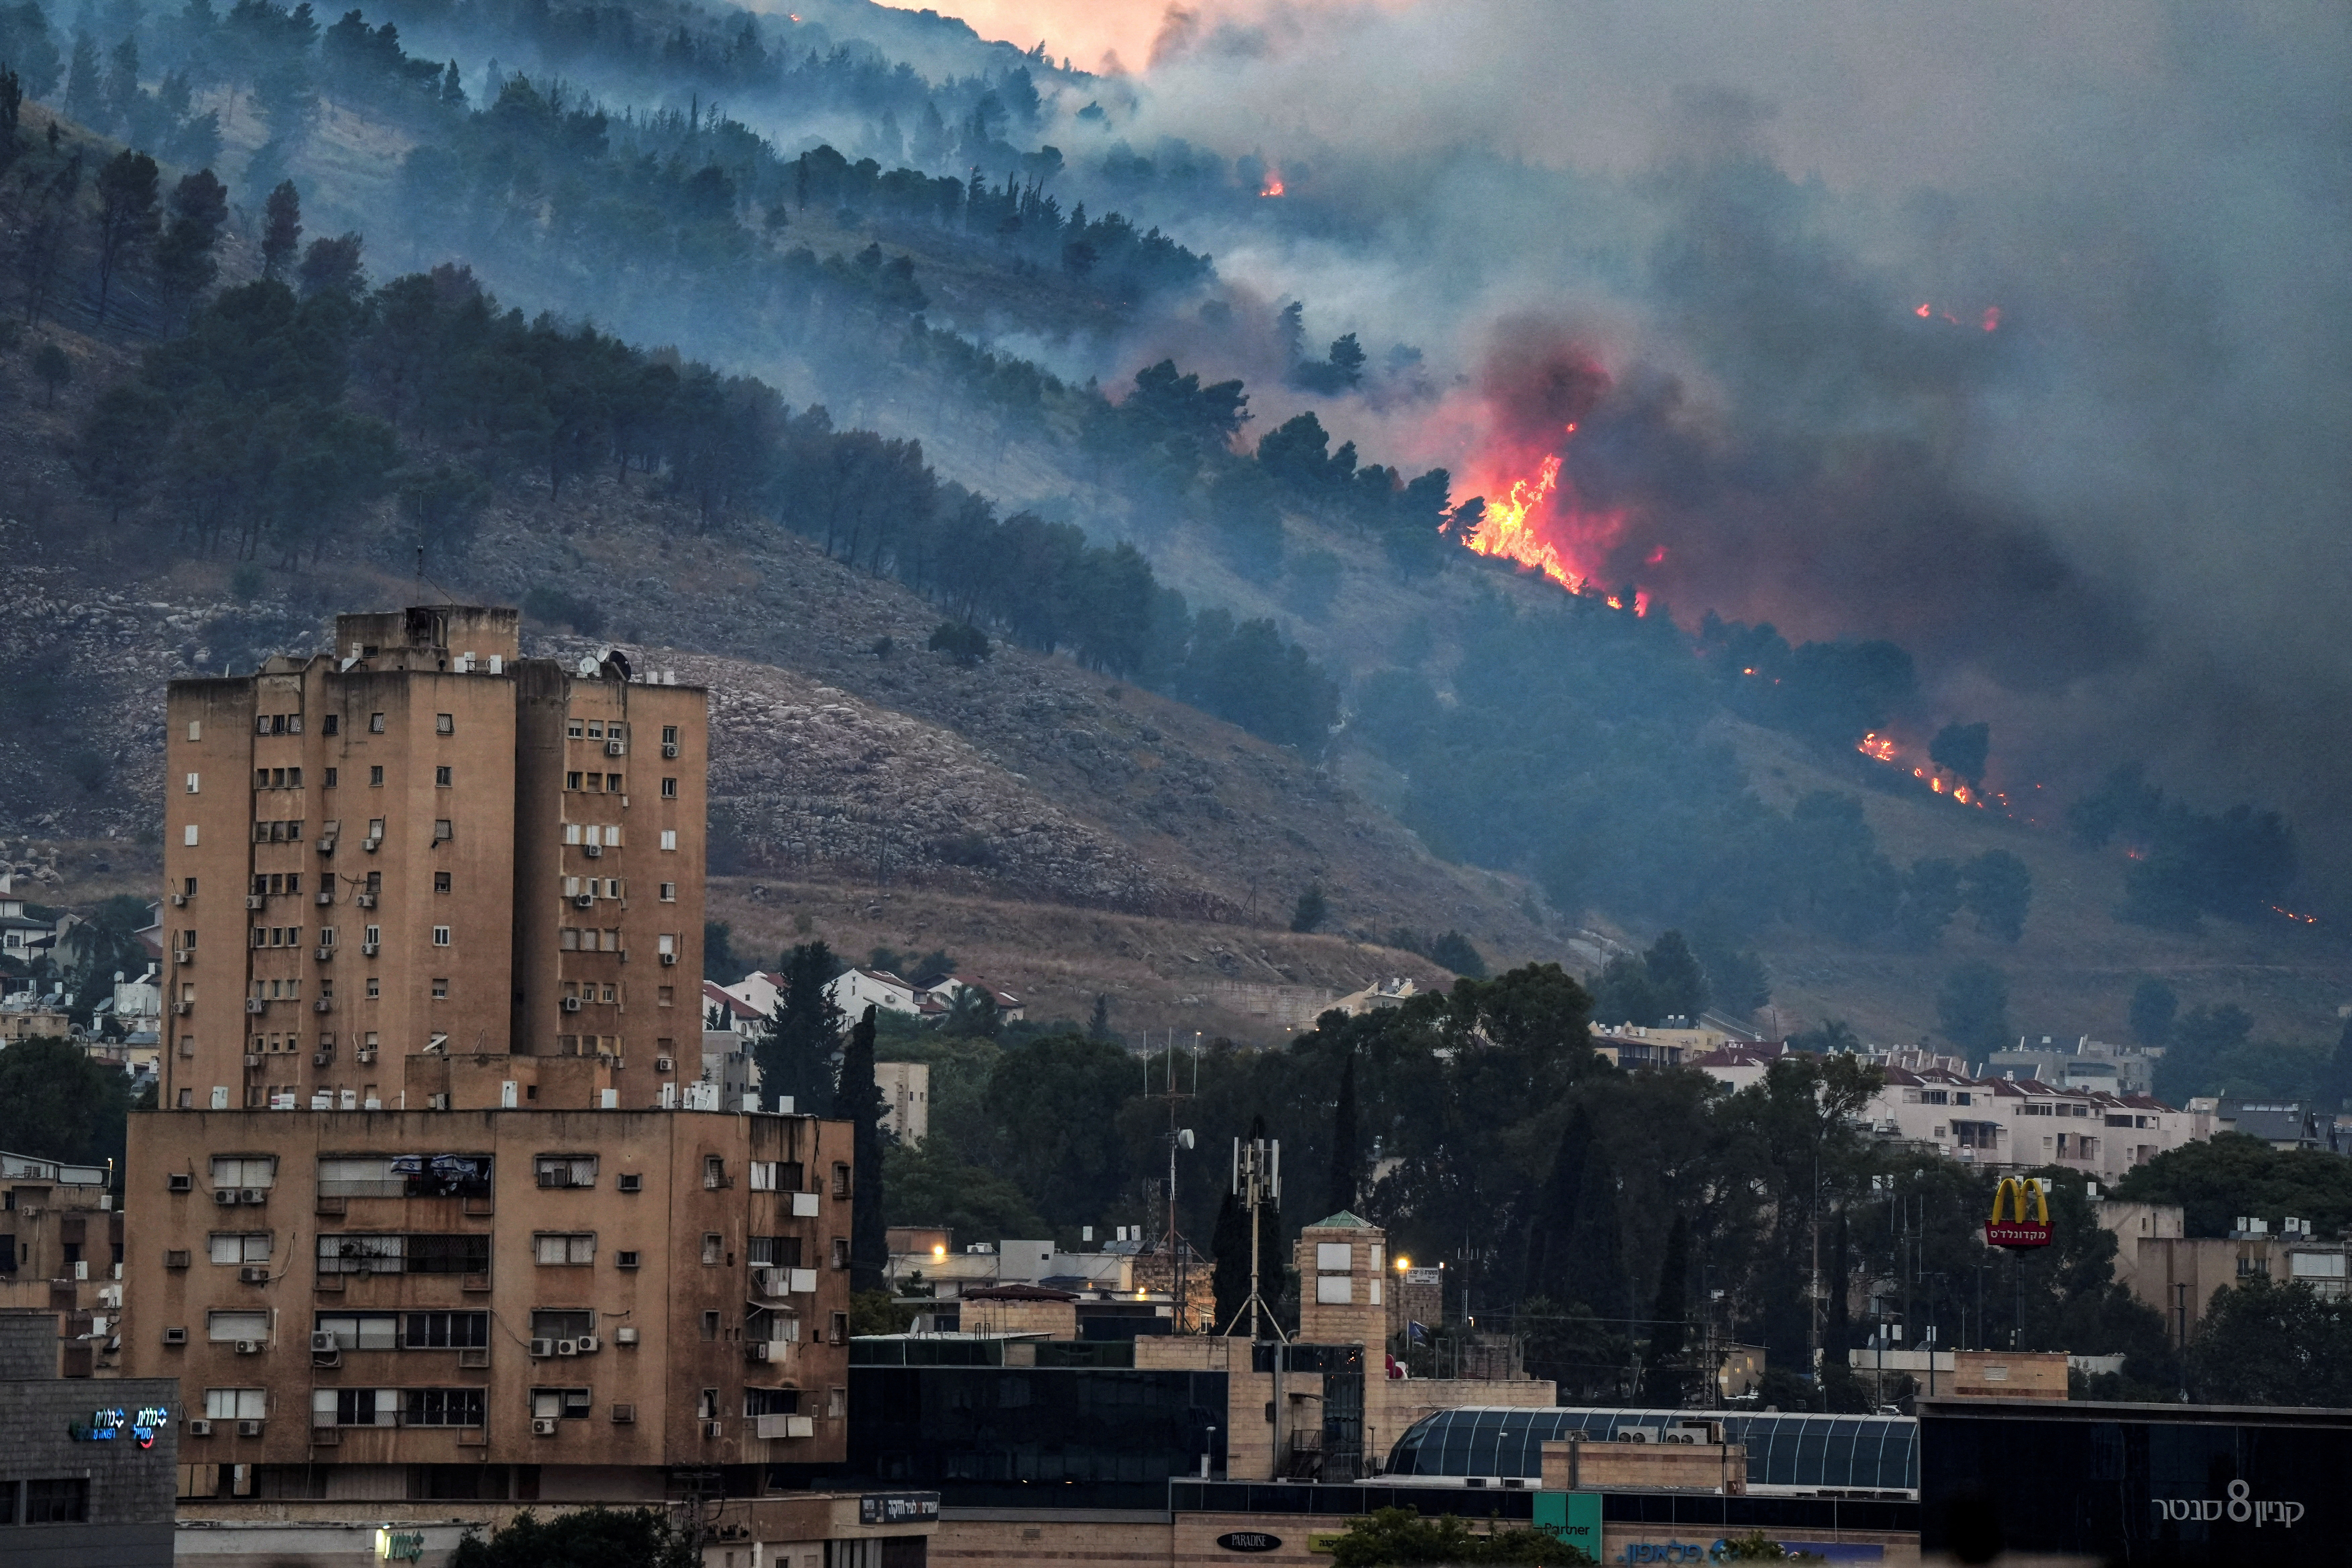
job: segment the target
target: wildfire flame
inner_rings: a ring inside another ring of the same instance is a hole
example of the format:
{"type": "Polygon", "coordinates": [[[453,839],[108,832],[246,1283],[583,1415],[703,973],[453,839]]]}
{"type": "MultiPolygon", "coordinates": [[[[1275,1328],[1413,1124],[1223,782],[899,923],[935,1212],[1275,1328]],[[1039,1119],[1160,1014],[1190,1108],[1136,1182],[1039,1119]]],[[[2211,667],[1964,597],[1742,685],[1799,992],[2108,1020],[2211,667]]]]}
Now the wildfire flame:
{"type": "Polygon", "coordinates": [[[2317,917],[2300,913],[2285,909],[2281,906],[2273,905],[2269,907],[2291,921],[2315,925],[2318,923],[2317,917]]]}
{"type": "MultiPolygon", "coordinates": [[[[1939,310],[1930,302],[1924,301],[1912,310],[1912,314],[1920,320],[1931,320],[1938,317],[1956,325],[1965,324],[1960,316],[1948,310],[1939,310]]],[[[1999,330],[2002,320],[2002,310],[1998,305],[1985,307],[1978,320],[1983,332],[1991,332],[1999,330]]]]}
{"type": "MultiPolygon", "coordinates": [[[[1510,479],[1501,497],[1488,500],[1477,528],[1462,542],[1480,554],[1511,560],[1539,571],[1570,592],[1599,599],[1613,610],[1628,609],[1623,592],[1606,592],[1594,584],[1594,569],[1571,554],[1580,545],[1603,552],[1625,522],[1624,510],[1591,510],[1579,504],[1572,487],[1563,483],[1563,457],[1554,452],[1542,457],[1533,473],[1510,479]]],[[[1634,590],[1630,608],[1636,616],[1646,615],[1651,598],[1646,590],[1634,590]]],[[[1666,552],[1662,546],[1648,555],[1653,565],[1664,561],[1666,552]]],[[[1577,427],[1570,423],[1564,433],[1573,435],[1577,427]]]]}
{"type": "MultiPolygon", "coordinates": [[[[1998,809],[2008,816],[2011,805],[2006,795],[1997,791],[1980,791],[1931,763],[1908,764],[1899,742],[1877,731],[1866,732],[1855,744],[1856,751],[1879,763],[1898,768],[1907,766],[1912,777],[1927,784],[1934,795],[1945,795],[1964,805],[1985,810],[1998,809]]],[[[1756,673],[1750,668],[1742,674],[1756,673]]]]}
{"type": "Polygon", "coordinates": [[[1268,170],[1257,195],[1262,198],[1277,198],[1286,195],[1286,186],[1279,171],[1268,170]]]}

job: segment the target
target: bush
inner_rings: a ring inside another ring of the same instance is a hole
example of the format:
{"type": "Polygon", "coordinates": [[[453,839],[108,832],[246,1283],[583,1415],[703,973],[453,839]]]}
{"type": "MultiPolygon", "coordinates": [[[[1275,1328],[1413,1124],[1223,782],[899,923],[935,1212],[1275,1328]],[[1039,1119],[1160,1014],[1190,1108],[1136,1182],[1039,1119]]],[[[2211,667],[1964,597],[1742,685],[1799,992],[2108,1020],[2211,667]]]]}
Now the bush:
{"type": "Polygon", "coordinates": [[[1586,1564],[1595,1561],[1578,1548],[1566,1545],[1547,1531],[1524,1527],[1500,1528],[1485,1536],[1472,1534],[1460,1518],[1450,1514],[1426,1519],[1406,1509],[1390,1508],[1349,1521],[1348,1531],[1330,1543],[1335,1568],[1382,1568],[1391,1564],[1467,1564],[1522,1563],[1555,1564],[1586,1564]]]}
{"type": "Polygon", "coordinates": [[[960,668],[971,668],[992,655],[992,644],[986,635],[975,626],[961,622],[942,622],[931,634],[926,645],[930,651],[947,653],[960,668]]]}
{"type": "Polygon", "coordinates": [[[593,637],[602,631],[605,623],[602,608],[593,602],[551,585],[540,584],[524,594],[520,607],[525,615],[544,624],[567,626],[580,635],[593,637]]]}

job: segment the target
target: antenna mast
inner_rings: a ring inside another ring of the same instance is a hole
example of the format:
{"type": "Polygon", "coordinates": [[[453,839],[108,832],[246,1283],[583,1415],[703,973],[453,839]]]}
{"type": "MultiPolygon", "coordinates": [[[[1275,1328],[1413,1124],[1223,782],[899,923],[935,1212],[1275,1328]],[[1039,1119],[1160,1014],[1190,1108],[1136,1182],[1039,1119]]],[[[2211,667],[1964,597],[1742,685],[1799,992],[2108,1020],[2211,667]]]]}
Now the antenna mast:
{"type": "Polygon", "coordinates": [[[1254,1342],[1265,1337],[1260,1331],[1261,1315],[1277,1339],[1287,1344],[1287,1336],[1262,1297],[1259,1209],[1264,1201],[1280,1201],[1279,1140],[1234,1140],[1233,1192],[1244,1200],[1251,1237],[1250,1292],[1224,1331],[1231,1338],[1246,1313],[1250,1322],[1250,1337],[1254,1342]]]}

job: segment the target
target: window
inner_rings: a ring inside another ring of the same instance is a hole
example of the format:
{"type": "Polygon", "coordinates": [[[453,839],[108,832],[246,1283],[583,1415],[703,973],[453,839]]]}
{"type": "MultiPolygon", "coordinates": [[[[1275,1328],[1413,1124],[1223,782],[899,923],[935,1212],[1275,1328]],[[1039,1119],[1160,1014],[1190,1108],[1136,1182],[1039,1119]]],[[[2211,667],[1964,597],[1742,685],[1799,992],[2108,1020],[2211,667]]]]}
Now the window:
{"type": "Polygon", "coordinates": [[[364,999],[373,1000],[381,998],[381,981],[379,977],[371,975],[364,981],[364,999]]]}
{"type": "Polygon", "coordinates": [[[452,873],[445,870],[434,872],[434,891],[437,893],[447,893],[453,891],[452,873]]]}
{"type": "Polygon", "coordinates": [[[204,1395],[205,1417],[214,1420],[255,1420],[267,1418],[267,1390],[257,1387],[233,1387],[229,1388],[206,1388],[204,1395]]]}
{"type": "Polygon", "coordinates": [[[551,1310],[532,1310],[530,1316],[530,1336],[536,1338],[561,1339],[576,1339],[593,1335],[596,1315],[593,1310],[567,1309],[551,1310]]]}
{"type": "Polygon", "coordinates": [[[608,773],[605,777],[607,793],[617,794],[624,793],[623,775],[616,773],[608,773]]]}
{"type": "Polygon", "coordinates": [[[187,725],[186,731],[186,739],[192,742],[201,742],[202,726],[200,721],[190,721],[187,725]]]}
{"type": "Polygon", "coordinates": [[[434,836],[434,842],[437,844],[449,841],[453,838],[453,823],[451,819],[437,819],[435,826],[434,836]]]}
{"type": "MultiPolygon", "coordinates": [[[[367,834],[368,838],[381,840],[385,835],[385,818],[370,819],[367,834]]],[[[370,872],[369,877],[369,891],[376,891],[380,886],[381,872],[370,872]]]]}
{"type": "Polygon", "coordinates": [[[848,1238],[840,1236],[830,1238],[829,1254],[830,1267],[835,1270],[846,1270],[850,1265],[849,1245],[848,1238]]]}
{"type": "Polygon", "coordinates": [[[659,954],[674,956],[677,951],[677,941],[675,933],[657,933],[656,950],[659,954]]]}
{"type": "Polygon", "coordinates": [[[384,767],[379,763],[370,767],[370,784],[372,787],[381,787],[384,782],[384,767]]]}
{"type": "Polygon", "coordinates": [[[324,787],[332,788],[337,787],[339,780],[339,768],[331,766],[324,768],[324,787]]]}
{"type": "Polygon", "coordinates": [[[541,1187],[593,1187],[595,1184],[598,1163],[596,1155],[551,1154],[539,1156],[535,1162],[538,1184],[541,1187]]]}
{"type": "Polygon", "coordinates": [[[193,796],[200,793],[200,776],[197,773],[190,772],[185,776],[185,793],[193,796]]]}
{"type": "Polygon", "coordinates": [[[800,1394],[796,1389],[781,1389],[746,1388],[745,1393],[744,1414],[747,1418],[771,1415],[790,1415],[797,1413],[800,1394]]]}
{"type": "Polygon", "coordinates": [[[404,1235],[390,1234],[326,1233],[317,1238],[319,1274],[486,1274],[490,1268],[489,1237],[486,1235],[442,1234],[404,1235]]]}
{"type": "Polygon", "coordinates": [[[583,787],[583,773],[579,771],[567,771],[565,787],[569,791],[580,791],[583,787]]]}
{"type": "Polygon", "coordinates": [[[705,1233],[702,1239],[701,1262],[707,1266],[716,1266],[721,1262],[722,1237],[718,1233],[705,1233]]]}
{"type": "Polygon", "coordinates": [[[211,1262],[217,1265],[265,1264],[269,1261],[272,1248],[272,1232],[262,1231],[239,1233],[211,1233],[208,1256],[211,1262]]]}
{"type": "Polygon", "coordinates": [[[677,780],[674,777],[662,777],[660,784],[660,795],[665,799],[677,799],[677,780]]]}
{"type": "Polygon", "coordinates": [[[392,1312],[366,1312],[362,1313],[318,1313],[314,1319],[314,1333],[333,1334],[338,1350],[390,1350],[397,1347],[398,1315],[392,1312]]]}
{"type": "Polygon", "coordinates": [[[662,742],[667,745],[675,745],[678,740],[678,727],[672,725],[662,727],[661,737],[662,742]]]}
{"type": "Polygon", "coordinates": [[[328,714],[322,717],[321,731],[323,735],[331,736],[339,734],[340,726],[340,714],[328,714]]]}
{"type": "Polygon", "coordinates": [[[749,1237],[747,1243],[747,1265],[751,1268],[796,1268],[802,1267],[802,1238],[795,1236],[749,1237]]]}
{"type": "Polygon", "coordinates": [[[707,1388],[700,1391],[697,1405],[697,1418],[702,1420],[717,1419],[719,1413],[719,1391],[714,1388],[707,1388]]]}
{"type": "Polygon", "coordinates": [[[446,1310],[405,1313],[402,1344],[408,1349],[483,1348],[488,1344],[488,1313],[446,1310]]]}
{"type": "Polygon", "coordinates": [[[659,901],[671,902],[676,901],[676,889],[677,886],[675,882],[661,882],[659,886],[659,901]]]}
{"type": "Polygon", "coordinates": [[[478,1427],[484,1425],[484,1390],[478,1388],[415,1388],[404,1390],[403,1424],[412,1426],[478,1427]]]}
{"type": "Polygon", "coordinates": [[[851,1194],[851,1166],[845,1163],[835,1163],[833,1167],[832,1189],[835,1198],[848,1198],[851,1194]]]}
{"type": "Polygon", "coordinates": [[[196,847],[199,843],[199,828],[197,825],[188,824],[184,826],[184,845],[187,847],[196,847]]]}
{"type": "Polygon", "coordinates": [[[454,733],[454,716],[448,713],[436,713],[436,733],[441,735],[449,735],[454,733]]]}
{"type": "Polygon", "coordinates": [[[436,787],[451,787],[453,781],[453,768],[447,765],[436,765],[436,787]]]}
{"type": "Polygon", "coordinates": [[[436,925],[432,928],[432,944],[437,947],[447,947],[451,945],[451,928],[445,925],[436,925]]]}
{"type": "Polygon", "coordinates": [[[365,1388],[321,1388],[313,1390],[312,1426],[394,1426],[401,1402],[399,1390],[365,1388]]]}
{"type": "Polygon", "coordinates": [[[583,721],[574,718],[567,721],[567,738],[577,739],[583,738],[584,732],[583,721]]]}
{"type": "Polygon", "coordinates": [[[430,984],[430,994],[432,999],[440,1000],[447,999],[449,994],[449,983],[446,977],[434,977],[430,984]]]}
{"type": "Polygon", "coordinates": [[[666,829],[661,831],[659,847],[665,851],[676,851],[677,832],[674,829],[666,829]]]}
{"type": "Polygon", "coordinates": [[[374,733],[383,733],[386,728],[384,712],[371,713],[369,723],[369,731],[374,733]]]}
{"type": "Polygon", "coordinates": [[[591,1390],[584,1388],[533,1388],[530,1394],[531,1415],[535,1419],[581,1419],[588,1416],[592,1405],[591,1390]]]}
{"type": "MultiPolygon", "coordinates": [[[[826,1415],[829,1419],[839,1420],[846,1417],[846,1389],[840,1387],[832,1387],[827,1390],[826,1415]]],[[[842,1317],[845,1326],[845,1316],[837,1313],[835,1317],[842,1317]]]]}
{"type": "Polygon", "coordinates": [[[587,738],[597,739],[604,738],[604,727],[601,721],[590,721],[587,726],[587,738]]]}
{"type": "Polygon", "coordinates": [[[728,1186],[723,1156],[709,1155],[704,1158],[704,1185],[707,1190],[719,1190],[728,1186]]]}
{"type": "Polygon", "coordinates": [[[720,1329],[720,1313],[716,1310],[704,1310],[700,1315],[700,1337],[706,1342],[718,1340],[720,1329]]]}
{"type": "Polygon", "coordinates": [[[576,846],[583,843],[581,825],[574,823],[568,823],[564,825],[562,842],[567,846],[576,846]]]}
{"type": "Polygon", "coordinates": [[[231,1342],[247,1341],[267,1341],[269,1331],[270,1314],[268,1310],[215,1310],[206,1313],[206,1339],[213,1342],[231,1342]]]}
{"type": "Polygon", "coordinates": [[[827,1342],[837,1345],[847,1343],[849,1336],[848,1315],[845,1311],[836,1311],[830,1314],[827,1342]]]}
{"type": "Polygon", "coordinates": [[[215,1188],[268,1188],[274,1185],[276,1157],[268,1155],[249,1156],[231,1155],[215,1155],[211,1160],[212,1185],[215,1188]]]}
{"type": "Polygon", "coordinates": [[[542,1233],[534,1234],[534,1259],[540,1266],[579,1266],[593,1265],[595,1252],[595,1233],[542,1233]]]}
{"type": "MultiPolygon", "coordinates": [[[[67,1478],[36,1478],[25,1481],[25,1525],[88,1522],[89,1479],[80,1477],[67,1478]]],[[[0,1488],[6,1488],[8,1483],[0,1483],[0,1488]]]]}

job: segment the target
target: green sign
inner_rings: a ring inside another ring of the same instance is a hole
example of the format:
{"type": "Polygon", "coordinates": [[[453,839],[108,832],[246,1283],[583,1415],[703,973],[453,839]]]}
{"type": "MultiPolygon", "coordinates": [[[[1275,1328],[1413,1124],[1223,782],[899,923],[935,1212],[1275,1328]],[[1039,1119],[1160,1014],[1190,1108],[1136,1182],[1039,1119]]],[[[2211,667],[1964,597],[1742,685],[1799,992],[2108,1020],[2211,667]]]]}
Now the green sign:
{"type": "Polygon", "coordinates": [[[1535,1494],[1533,1523],[1537,1529],[1548,1531],[1565,1544],[1577,1547],[1597,1562],[1601,1557],[1602,1540],[1601,1494],[1593,1492],[1539,1491],[1535,1494]]]}
{"type": "Polygon", "coordinates": [[[400,1531],[380,1528],[376,1532],[376,1556],[382,1560],[417,1563],[425,1552],[425,1539],[422,1531],[400,1531]]]}

